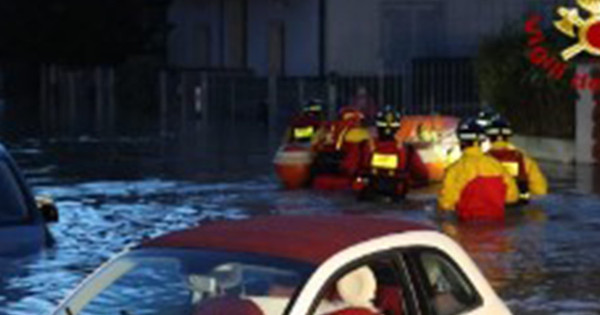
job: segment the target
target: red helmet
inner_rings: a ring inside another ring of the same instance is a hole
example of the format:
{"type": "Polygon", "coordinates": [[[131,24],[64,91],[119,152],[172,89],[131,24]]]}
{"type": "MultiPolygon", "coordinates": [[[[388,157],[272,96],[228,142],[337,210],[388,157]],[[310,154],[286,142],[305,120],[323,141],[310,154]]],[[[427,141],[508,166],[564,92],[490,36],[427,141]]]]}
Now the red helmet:
{"type": "Polygon", "coordinates": [[[340,115],[341,120],[348,121],[354,121],[359,122],[363,120],[364,120],[365,116],[360,110],[355,109],[351,107],[343,107],[340,111],[339,115],[340,115]]]}

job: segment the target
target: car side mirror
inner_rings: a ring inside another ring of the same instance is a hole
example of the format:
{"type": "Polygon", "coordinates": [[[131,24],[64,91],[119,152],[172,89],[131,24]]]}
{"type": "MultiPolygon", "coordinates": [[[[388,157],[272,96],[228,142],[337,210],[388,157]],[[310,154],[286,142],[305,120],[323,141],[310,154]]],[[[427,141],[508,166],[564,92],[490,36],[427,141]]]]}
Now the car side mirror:
{"type": "Polygon", "coordinates": [[[43,217],[46,222],[58,222],[59,215],[58,214],[58,209],[55,204],[53,200],[49,197],[45,196],[36,196],[36,204],[38,209],[42,214],[43,217]]]}

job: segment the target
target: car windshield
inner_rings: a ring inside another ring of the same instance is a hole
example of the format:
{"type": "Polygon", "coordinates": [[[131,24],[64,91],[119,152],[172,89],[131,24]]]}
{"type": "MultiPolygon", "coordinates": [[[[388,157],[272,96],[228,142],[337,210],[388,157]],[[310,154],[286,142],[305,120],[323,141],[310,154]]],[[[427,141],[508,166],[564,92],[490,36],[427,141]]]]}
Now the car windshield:
{"type": "Polygon", "coordinates": [[[224,252],[189,250],[143,250],[126,254],[108,265],[76,292],[56,314],[63,315],[183,315],[234,314],[281,315],[313,269],[310,265],[288,260],[259,255],[224,252]]]}
{"type": "Polygon", "coordinates": [[[13,172],[4,160],[0,159],[0,224],[3,224],[22,221],[26,215],[26,206],[24,201],[22,192],[20,188],[13,172]]]}

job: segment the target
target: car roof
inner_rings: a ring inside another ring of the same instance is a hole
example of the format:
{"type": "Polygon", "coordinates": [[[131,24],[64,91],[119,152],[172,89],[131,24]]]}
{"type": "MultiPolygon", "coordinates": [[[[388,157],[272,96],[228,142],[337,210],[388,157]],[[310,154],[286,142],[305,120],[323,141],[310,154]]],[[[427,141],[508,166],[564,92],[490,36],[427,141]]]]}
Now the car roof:
{"type": "Polygon", "coordinates": [[[197,248],[261,254],[297,260],[317,264],[346,248],[361,242],[387,235],[420,230],[432,230],[433,228],[417,223],[386,218],[374,218],[362,216],[261,216],[239,221],[222,221],[204,224],[194,228],[165,235],[142,243],[138,248],[197,248]]]}

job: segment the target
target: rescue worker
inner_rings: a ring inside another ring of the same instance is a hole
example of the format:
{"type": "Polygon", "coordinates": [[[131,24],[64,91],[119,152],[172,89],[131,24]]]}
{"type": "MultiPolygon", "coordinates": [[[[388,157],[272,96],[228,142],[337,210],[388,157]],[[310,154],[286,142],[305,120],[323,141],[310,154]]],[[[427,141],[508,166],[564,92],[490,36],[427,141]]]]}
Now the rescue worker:
{"type": "MultiPolygon", "coordinates": [[[[486,108],[482,110],[481,110],[477,115],[476,121],[478,125],[482,127],[484,130],[488,127],[492,120],[494,120],[497,116],[498,118],[498,114],[490,108],[486,108]]],[[[491,146],[490,140],[486,138],[481,144],[481,147],[484,152],[487,152],[491,146]]]]}
{"type": "Polygon", "coordinates": [[[357,175],[360,168],[363,163],[361,159],[365,156],[365,151],[370,150],[373,144],[373,141],[368,130],[362,124],[364,117],[363,113],[351,108],[342,108],[340,112],[340,120],[331,123],[320,131],[315,137],[313,146],[316,156],[313,166],[313,186],[318,189],[342,189],[351,188],[352,181],[357,175]]]}
{"type": "Polygon", "coordinates": [[[477,114],[476,123],[485,129],[498,115],[495,111],[490,108],[486,108],[482,110],[477,114]]]}
{"type": "Polygon", "coordinates": [[[518,190],[514,180],[496,159],[484,154],[480,146],[485,137],[484,131],[474,119],[466,119],[457,126],[457,134],[462,152],[461,158],[448,167],[444,176],[438,202],[439,209],[443,211],[455,211],[459,220],[467,221],[472,220],[503,220],[505,213],[505,203],[515,203],[518,199],[518,190]]]}
{"type": "Polygon", "coordinates": [[[362,172],[352,185],[359,199],[367,199],[376,194],[384,194],[396,200],[403,199],[411,186],[422,186],[428,184],[428,170],[413,147],[397,142],[396,135],[401,126],[401,115],[389,105],[383,110],[377,113],[376,118],[377,137],[372,150],[367,152],[366,158],[362,159],[364,163],[362,172]]]}
{"type": "Polygon", "coordinates": [[[547,182],[538,165],[535,161],[509,142],[513,133],[509,123],[501,117],[497,117],[490,123],[486,129],[486,134],[491,142],[491,148],[487,153],[498,160],[505,168],[509,174],[515,178],[520,194],[520,201],[525,202],[529,201],[531,195],[543,195],[547,194],[548,187],[547,182]]]}
{"type": "Polygon", "coordinates": [[[303,107],[301,113],[293,118],[287,131],[286,132],[284,142],[287,143],[295,143],[310,144],[313,140],[316,133],[323,126],[324,118],[323,109],[324,105],[322,101],[318,99],[310,99],[303,107]]]}

